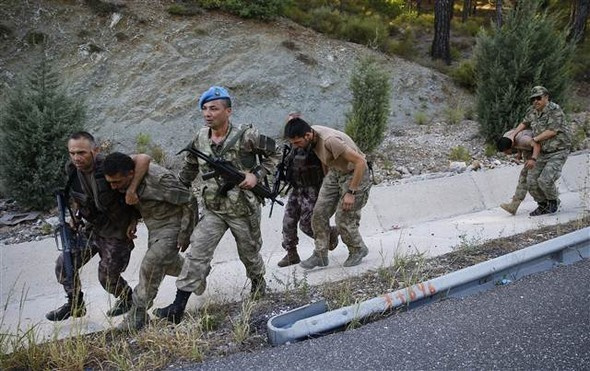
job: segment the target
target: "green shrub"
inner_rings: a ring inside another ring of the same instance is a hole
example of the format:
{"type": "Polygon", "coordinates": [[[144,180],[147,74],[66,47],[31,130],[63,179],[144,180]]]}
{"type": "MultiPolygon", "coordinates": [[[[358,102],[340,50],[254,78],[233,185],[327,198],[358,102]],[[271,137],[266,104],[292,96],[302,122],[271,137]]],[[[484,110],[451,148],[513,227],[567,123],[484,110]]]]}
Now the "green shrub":
{"type": "Polygon", "coordinates": [[[475,92],[476,88],[476,74],[473,60],[469,59],[460,62],[459,66],[458,66],[450,71],[450,76],[454,83],[470,91],[471,92],[475,92]]]}
{"type": "Polygon", "coordinates": [[[198,7],[194,4],[172,4],[166,9],[169,14],[181,16],[193,16],[198,15],[203,13],[202,9],[198,7]]]}
{"type": "Polygon", "coordinates": [[[382,142],[387,124],[387,119],[389,112],[389,105],[391,93],[389,80],[391,79],[384,70],[380,69],[375,60],[370,58],[364,58],[356,65],[351,77],[350,86],[353,98],[351,111],[346,114],[346,120],[345,131],[365,154],[369,154],[382,142]]]}
{"type": "Polygon", "coordinates": [[[471,160],[471,156],[468,150],[462,146],[460,144],[459,146],[451,148],[449,155],[449,160],[454,161],[460,161],[467,162],[471,160]]]}
{"type": "Polygon", "coordinates": [[[147,153],[150,145],[151,145],[151,137],[149,134],[145,133],[139,133],[136,137],[136,152],[139,153],[147,153]]]}
{"type": "Polygon", "coordinates": [[[492,141],[521,121],[530,104],[528,99],[531,87],[542,84],[549,90],[552,100],[563,106],[567,105],[566,90],[570,84],[570,67],[573,49],[571,45],[566,43],[564,34],[559,32],[554,20],[544,13],[539,13],[537,2],[523,2],[516,10],[510,12],[503,27],[499,29],[495,27],[491,32],[482,32],[478,37],[474,55],[477,85],[477,110],[481,131],[487,141],[492,141]]]}
{"type": "Polygon", "coordinates": [[[219,0],[197,0],[198,5],[206,9],[217,9],[231,13],[243,18],[248,18],[264,20],[270,20],[282,15],[286,4],[284,0],[227,0],[223,1],[219,0]]]}
{"type": "Polygon", "coordinates": [[[429,122],[428,117],[426,113],[422,111],[419,111],[414,114],[414,120],[417,125],[423,125],[428,123],[429,122]]]}
{"type": "Polygon", "coordinates": [[[329,7],[322,7],[314,9],[310,12],[309,23],[305,25],[319,32],[335,36],[343,23],[344,19],[338,11],[330,9],[329,7]]]}
{"type": "Polygon", "coordinates": [[[464,116],[464,112],[463,108],[459,105],[454,105],[446,108],[444,112],[445,118],[447,123],[452,125],[460,123],[462,119],[463,121],[464,116]]]}
{"type": "Polygon", "coordinates": [[[410,27],[409,27],[399,33],[396,39],[386,39],[383,45],[380,49],[384,52],[391,55],[394,54],[408,59],[416,55],[416,50],[415,48],[416,44],[415,31],[410,27]]]}
{"type": "Polygon", "coordinates": [[[345,40],[368,46],[377,46],[382,45],[384,41],[388,36],[387,27],[380,17],[376,16],[369,17],[357,16],[350,16],[345,18],[345,22],[340,25],[337,36],[345,40]]]}
{"type": "Polygon", "coordinates": [[[136,153],[143,153],[147,154],[151,156],[153,161],[165,167],[167,158],[165,152],[161,146],[153,143],[150,135],[146,133],[139,133],[136,137],[136,153]]]}
{"type": "Polygon", "coordinates": [[[487,157],[490,157],[495,156],[498,151],[496,145],[493,143],[486,143],[484,151],[484,155],[487,157]]]}
{"type": "Polygon", "coordinates": [[[23,82],[8,94],[6,102],[0,110],[0,171],[6,193],[24,207],[47,211],[55,205],[53,193],[55,189],[64,187],[65,183],[64,165],[68,157],[66,146],[68,136],[73,132],[82,130],[85,117],[85,108],[80,102],[69,96],[61,89],[58,76],[44,57],[30,74],[27,82],[23,82]]]}

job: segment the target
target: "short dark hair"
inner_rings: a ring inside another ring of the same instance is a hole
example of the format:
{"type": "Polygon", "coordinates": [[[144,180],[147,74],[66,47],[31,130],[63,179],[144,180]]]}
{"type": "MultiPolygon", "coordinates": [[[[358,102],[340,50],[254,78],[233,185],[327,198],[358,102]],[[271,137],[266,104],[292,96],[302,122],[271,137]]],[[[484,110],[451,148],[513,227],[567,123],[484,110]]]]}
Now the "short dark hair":
{"type": "Polygon", "coordinates": [[[284,131],[284,137],[290,139],[299,137],[303,137],[307,132],[312,132],[312,128],[306,121],[299,117],[297,117],[292,119],[287,122],[284,131]]]}
{"type": "Polygon", "coordinates": [[[120,152],[114,152],[106,156],[103,164],[104,174],[111,176],[113,176],[119,173],[126,175],[135,168],[135,164],[132,158],[129,156],[120,152]]]}
{"type": "Polygon", "coordinates": [[[496,143],[497,149],[498,151],[503,152],[507,150],[512,148],[513,142],[510,138],[506,137],[502,137],[498,139],[496,143]]]}
{"type": "Polygon", "coordinates": [[[94,147],[96,147],[96,143],[95,139],[92,134],[86,131],[79,131],[73,133],[69,136],[68,141],[71,140],[87,139],[94,147]]]}

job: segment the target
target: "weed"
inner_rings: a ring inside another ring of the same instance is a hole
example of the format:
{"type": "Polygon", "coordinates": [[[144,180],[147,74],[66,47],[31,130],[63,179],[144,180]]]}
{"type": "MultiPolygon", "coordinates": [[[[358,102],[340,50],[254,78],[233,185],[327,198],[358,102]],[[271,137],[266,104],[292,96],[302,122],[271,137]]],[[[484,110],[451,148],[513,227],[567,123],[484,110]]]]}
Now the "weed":
{"type": "Polygon", "coordinates": [[[237,343],[241,343],[247,339],[250,333],[251,328],[250,326],[250,322],[253,310],[255,305],[255,301],[247,299],[242,302],[242,309],[240,314],[237,320],[232,322],[232,330],[233,338],[237,343]]]}
{"type": "Polygon", "coordinates": [[[464,147],[460,145],[455,147],[451,148],[449,155],[449,160],[454,161],[462,161],[467,162],[471,160],[471,156],[468,150],[464,147]]]}
{"type": "Polygon", "coordinates": [[[486,143],[485,147],[484,154],[486,157],[492,157],[496,155],[497,151],[497,150],[496,146],[492,143],[486,143]]]}
{"type": "Polygon", "coordinates": [[[424,125],[428,123],[429,122],[428,117],[426,113],[422,111],[419,111],[414,114],[414,120],[417,125],[424,125]]]}
{"type": "Polygon", "coordinates": [[[444,112],[447,124],[453,124],[451,125],[458,124],[464,117],[464,112],[463,108],[459,105],[455,105],[452,107],[447,107],[444,112]]]}

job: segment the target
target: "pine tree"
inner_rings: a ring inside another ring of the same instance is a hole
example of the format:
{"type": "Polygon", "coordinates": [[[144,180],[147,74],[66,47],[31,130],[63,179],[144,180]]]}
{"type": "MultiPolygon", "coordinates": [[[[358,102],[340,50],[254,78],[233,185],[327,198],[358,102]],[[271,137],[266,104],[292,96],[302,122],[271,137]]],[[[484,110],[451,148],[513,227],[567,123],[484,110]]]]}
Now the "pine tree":
{"type": "Polygon", "coordinates": [[[75,131],[82,130],[85,116],[85,108],[81,103],[70,97],[61,89],[58,75],[53,71],[49,63],[43,58],[30,75],[27,82],[23,82],[9,95],[6,103],[0,110],[0,170],[7,194],[19,202],[22,206],[39,210],[47,210],[54,206],[53,190],[64,186],[64,165],[67,159],[66,143],[68,135],[75,131]]]}
{"type": "Polygon", "coordinates": [[[559,32],[554,19],[539,11],[539,6],[535,1],[519,2],[519,6],[508,14],[504,24],[501,28],[495,27],[489,32],[483,31],[478,37],[474,55],[477,84],[477,110],[481,131],[487,141],[494,141],[506,131],[517,125],[522,119],[530,104],[529,99],[530,89],[537,85],[545,86],[550,92],[551,99],[562,106],[566,104],[566,90],[571,81],[570,68],[573,52],[573,46],[567,43],[565,33],[559,32]]]}
{"type": "Polygon", "coordinates": [[[387,126],[387,120],[391,95],[389,83],[389,76],[385,71],[381,70],[375,61],[370,58],[365,58],[359,62],[353,71],[350,83],[350,87],[353,97],[351,112],[347,113],[347,122],[345,126],[345,131],[355,142],[365,154],[372,152],[382,141],[384,137],[384,132],[387,126]]]}

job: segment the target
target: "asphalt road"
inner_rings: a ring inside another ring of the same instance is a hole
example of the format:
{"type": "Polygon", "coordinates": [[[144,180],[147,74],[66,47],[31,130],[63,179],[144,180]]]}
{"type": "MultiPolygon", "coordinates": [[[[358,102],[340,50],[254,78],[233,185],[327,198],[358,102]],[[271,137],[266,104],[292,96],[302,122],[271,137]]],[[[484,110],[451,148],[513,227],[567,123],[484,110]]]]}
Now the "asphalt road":
{"type": "Polygon", "coordinates": [[[418,308],[356,329],[302,342],[281,346],[250,354],[238,354],[186,368],[193,370],[298,370],[386,369],[390,370],[411,369],[524,369],[528,370],[561,369],[590,370],[590,260],[586,259],[570,266],[565,266],[524,278],[505,286],[500,286],[489,291],[461,299],[449,299],[418,308]]]}

